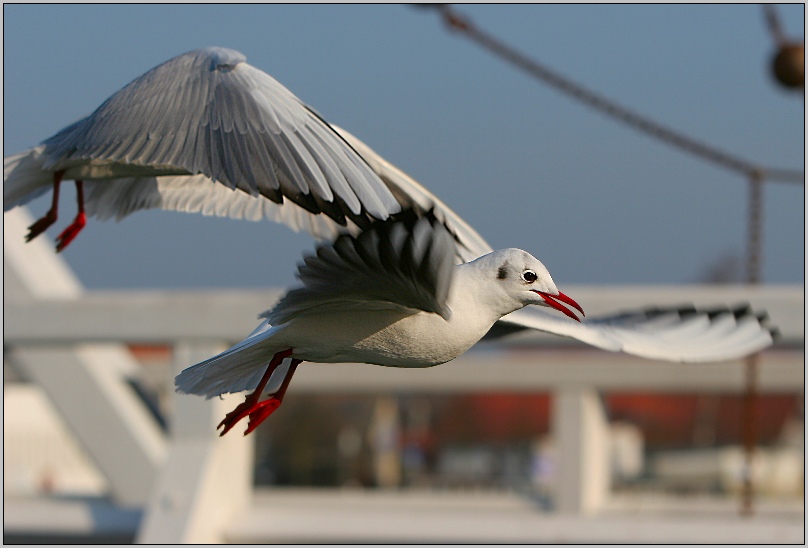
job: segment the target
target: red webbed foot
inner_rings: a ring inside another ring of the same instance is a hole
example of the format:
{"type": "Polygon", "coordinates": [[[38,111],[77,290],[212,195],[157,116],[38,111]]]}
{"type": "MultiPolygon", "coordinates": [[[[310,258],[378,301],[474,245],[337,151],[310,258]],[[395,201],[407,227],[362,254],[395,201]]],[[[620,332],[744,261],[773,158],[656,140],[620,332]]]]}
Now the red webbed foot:
{"type": "Polygon", "coordinates": [[[243,403],[239,404],[233,411],[229,412],[221,422],[217,426],[217,430],[223,427],[225,429],[219,434],[222,436],[228,432],[233,426],[243,418],[250,415],[255,409],[258,406],[259,402],[255,401],[254,394],[250,394],[243,403]]]}
{"type": "Polygon", "coordinates": [[[243,435],[248,435],[256,428],[277,409],[279,408],[283,400],[272,395],[272,397],[256,404],[256,408],[249,416],[248,428],[243,435]]]}
{"type": "Polygon", "coordinates": [[[248,429],[243,434],[248,435],[277,409],[281,406],[282,400],[274,395],[267,399],[262,401],[250,401],[249,397],[232,411],[226,415],[224,419],[217,425],[217,430],[224,427],[219,436],[224,436],[233,426],[245,417],[249,417],[248,429]]]}
{"type": "Polygon", "coordinates": [[[50,226],[56,222],[57,218],[56,210],[49,210],[43,217],[39,219],[30,226],[28,228],[29,231],[25,237],[25,241],[29,242],[47,230],[50,226]]]}
{"type": "Polygon", "coordinates": [[[86,224],[86,216],[84,212],[80,212],[73,221],[56,239],[56,251],[60,252],[68,246],[70,242],[74,239],[86,224]]]}
{"type": "Polygon", "coordinates": [[[247,435],[253,431],[281,405],[283,398],[296,368],[302,360],[292,359],[288,369],[280,387],[276,392],[263,401],[258,400],[276,368],[287,357],[291,355],[292,349],[278,353],[274,356],[255,391],[248,395],[245,400],[232,411],[227,414],[217,427],[217,430],[224,427],[219,436],[226,434],[238,422],[245,417],[249,417],[248,428],[243,435],[247,435]]]}

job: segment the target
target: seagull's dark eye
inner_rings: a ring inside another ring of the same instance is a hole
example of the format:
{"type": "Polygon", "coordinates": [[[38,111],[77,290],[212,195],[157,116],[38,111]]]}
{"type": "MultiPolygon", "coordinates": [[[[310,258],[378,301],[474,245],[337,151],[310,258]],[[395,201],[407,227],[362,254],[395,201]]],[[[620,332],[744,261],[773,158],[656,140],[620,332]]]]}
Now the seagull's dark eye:
{"type": "Polygon", "coordinates": [[[526,282],[531,283],[532,283],[536,281],[538,277],[536,273],[534,271],[530,270],[526,270],[522,273],[522,277],[526,282]]]}

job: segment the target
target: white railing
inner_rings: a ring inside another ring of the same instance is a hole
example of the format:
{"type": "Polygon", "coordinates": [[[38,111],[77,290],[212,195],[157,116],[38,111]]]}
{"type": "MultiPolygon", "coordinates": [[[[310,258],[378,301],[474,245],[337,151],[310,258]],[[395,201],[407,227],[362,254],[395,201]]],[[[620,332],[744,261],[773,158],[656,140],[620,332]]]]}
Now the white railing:
{"type": "MultiPolygon", "coordinates": [[[[314,500],[332,501],[338,516],[329,530],[325,516],[316,535],[308,524],[317,516],[310,503],[300,508],[308,516],[296,530],[286,519],[278,530],[255,531],[256,523],[279,523],[255,516],[273,511],[259,506],[252,492],[252,437],[216,436],[215,425],[241,396],[206,401],[197,397],[174,396],[168,437],[124,382],[136,365],[120,343],[157,342],[172,345],[175,373],[217,352],[254,329],[256,313],[272,305],[279,291],[155,291],[85,292],[46,245],[21,246],[18,233],[4,236],[4,345],[8,358],[43,388],[108,481],[114,502],[122,508],[143,508],[137,541],[167,543],[273,539],[422,540],[468,539],[479,528],[478,540],[497,541],[487,532],[496,526],[496,513],[483,512],[454,537],[448,520],[423,530],[390,517],[385,538],[369,535],[369,524],[357,516],[375,506],[373,496],[353,514],[343,516],[350,506],[328,494],[314,500]]],[[[604,509],[610,490],[605,418],[598,394],[604,390],[631,390],[705,392],[742,392],[745,386],[743,361],[703,365],[668,364],[600,351],[554,337],[532,334],[472,352],[440,367],[414,371],[357,364],[333,365],[308,364],[298,370],[291,390],[298,393],[515,392],[551,392],[554,404],[552,428],[558,447],[560,468],[556,490],[558,518],[596,515],[604,509]]],[[[804,386],[803,287],[686,287],[567,288],[593,317],[603,312],[644,306],[689,303],[700,305],[746,302],[767,310],[783,336],[780,345],[761,354],[758,388],[761,392],[796,392],[804,386]]],[[[610,537],[604,526],[601,541],[653,541],[656,537],[615,529],[610,537]]],[[[585,539],[586,535],[537,536],[526,535],[522,540],[585,539]]],[[[440,506],[441,497],[425,495],[438,513],[452,508],[440,506]]],[[[737,538],[750,542],[755,533],[741,527],[737,538]]],[[[546,523],[535,531],[561,526],[546,523]]],[[[425,503],[419,498],[413,509],[425,503]]]]}

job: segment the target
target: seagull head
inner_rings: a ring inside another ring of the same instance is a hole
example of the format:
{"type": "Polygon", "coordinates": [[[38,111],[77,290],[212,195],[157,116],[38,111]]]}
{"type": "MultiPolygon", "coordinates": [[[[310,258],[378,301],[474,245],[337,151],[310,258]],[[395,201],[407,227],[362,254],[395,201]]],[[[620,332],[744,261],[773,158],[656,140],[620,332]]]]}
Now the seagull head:
{"type": "Polygon", "coordinates": [[[513,308],[508,313],[531,304],[553,308],[575,320],[580,321],[573,309],[585,315],[581,306],[571,298],[558,290],[549,272],[543,264],[529,253],[520,249],[513,248],[495,251],[472,262],[479,263],[479,269],[486,277],[493,278],[499,290],[499,294],[505,293],[504,301],[509,301],[513,308]]]}

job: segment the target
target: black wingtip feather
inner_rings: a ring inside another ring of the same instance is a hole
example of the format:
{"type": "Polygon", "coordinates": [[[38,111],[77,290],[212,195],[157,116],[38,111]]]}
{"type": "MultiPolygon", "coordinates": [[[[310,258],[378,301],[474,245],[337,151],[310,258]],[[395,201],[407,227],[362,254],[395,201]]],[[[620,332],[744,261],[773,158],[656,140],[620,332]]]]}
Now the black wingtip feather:
{"type": "MultiPolygon", "coordinates": [[[[707,315],[710,321],[712,321],[719,316],[726,314],[732,314],[735,319],[738,320],[748,317],[754,317],[760,325],[765,326],[771,318],[766,310],[756,311],[749,302],[745,302],[731,306],[723,306],[708,308],[698,308],[692,305],[683,305],[667,307],[650,307],[642,310],[641,315],[646,319],[653,319],[666,314],[676,313],[683,319],[696,315],[707,315]]],[[[611,320],[615,321],[623,319],[627,320],[632,317],[636,318],[639,314],[635,311],[624,311],[617,314],[609,316],[611,320]]]]}
{"type": "Polygon", "coordinates": [[[750,303],[742,303],[731,310],[736,319],[739,319],[746,316],[754,315],[750,303]]]}
{"type": "Polygon", "coordinates": [[[757,313],[756,316],[757,319],[760,324],[767,324],[770,319],[768,312],[764,310],[764,311],[757,313]]]}
{"type": "MultiPolygon", "coordinates": [[[[692,305],[687,305],[685,306],[681,306],[676,309],[676,312],[683,318],[696,315],[700,312],[692,305]]],[[[664,308],[662,313],[665,313],[664,308]]]]}

